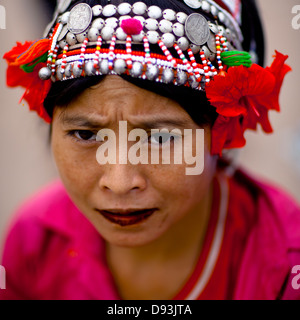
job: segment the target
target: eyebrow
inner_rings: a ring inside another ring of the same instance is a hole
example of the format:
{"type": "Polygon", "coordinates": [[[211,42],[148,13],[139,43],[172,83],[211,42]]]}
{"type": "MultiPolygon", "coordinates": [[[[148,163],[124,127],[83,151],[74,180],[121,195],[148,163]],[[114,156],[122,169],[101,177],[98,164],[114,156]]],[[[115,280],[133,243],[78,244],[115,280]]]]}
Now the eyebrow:
{"type": "MultiPolygon", "coordinates": [[[[150,130],[151,129],[158,129],[166,127],[182,128],[186,128],[191,127],[191,123],[188,119],[170,118],[166,118],[159,115],[159,116],[154,119],[152,118],[148,120],[139,120],[137,119],[133,121],[128,121],[132,126],[150,130]]],[[[99,120],[91,119],[87,117],[74,115],[64,115],[62,118],[62,124],[66,125],[85,128],[96,129],[107,127],[109,125],[109,121],[103,121],[99,120]]]]}

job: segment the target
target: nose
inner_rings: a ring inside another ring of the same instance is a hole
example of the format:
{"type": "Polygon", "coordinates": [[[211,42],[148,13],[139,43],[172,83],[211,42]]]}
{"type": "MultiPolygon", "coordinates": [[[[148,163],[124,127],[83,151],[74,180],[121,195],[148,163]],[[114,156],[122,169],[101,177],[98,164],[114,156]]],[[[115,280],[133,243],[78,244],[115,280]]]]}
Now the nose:
{"type": "Polygon", "coordinates": [[[137,192],[145,190],[147,183],[146,177],[141,173],[135,165],[127,164],[108,164],[110,165],[105,165],[105,169],[102,174],[99,180],[99,186],[102,191],[110,191],[117,195],[126,195],[133,192],[137,192]]]}

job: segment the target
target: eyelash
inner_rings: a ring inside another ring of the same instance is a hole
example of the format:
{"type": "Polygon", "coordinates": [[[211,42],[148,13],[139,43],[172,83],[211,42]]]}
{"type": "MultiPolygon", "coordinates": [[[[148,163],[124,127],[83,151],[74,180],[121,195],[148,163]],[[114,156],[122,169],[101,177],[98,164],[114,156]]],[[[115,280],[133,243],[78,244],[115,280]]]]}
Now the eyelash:
{"type": "MultiPolygon", "coordinates": [[[[97,132],[95,132],[88,130],[71,130],[66,134],[76,140],[76,142],[88,144],[97,142],[98,143],[100,142],[96,140],[97,134],[97,132]],[[87,139],[80,137],[80,134],[84,134],[82,133],[87,133],[92,136],[91,137],[87,139]],[[94,135],[95,137],[96,138],[92,139],[91,139],[94,135]]],[[[155,146],[159,145],[161,147],[167,142],[162,142],[162,139],[166,138],[164,135],[162,138],[162,133],[158,134],[152,134],[154,135],[149,134],[148,138],[148,142],[150,146],[155,146]],[[153,143],[150,138],[154,138],[157,136],[160,138],[158,143],[157,141],[153,143]]],[[[174,143],[179,137],[179,136],[171,134],[170,133],[168,141],[170,141],[170,144],[174,143]]],[[[164,133],[165,136],[168,133],[164,133]]]]}

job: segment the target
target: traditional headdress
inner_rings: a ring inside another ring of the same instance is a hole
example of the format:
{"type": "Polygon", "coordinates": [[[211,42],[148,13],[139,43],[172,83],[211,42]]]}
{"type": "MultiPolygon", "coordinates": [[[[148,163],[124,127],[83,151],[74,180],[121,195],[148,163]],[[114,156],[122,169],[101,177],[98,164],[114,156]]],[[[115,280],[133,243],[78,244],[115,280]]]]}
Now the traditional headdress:
{"type": "Polygon", "coordinates": [[[164,8],[157,5],[147,5],[142,1],[99,1],[95,6],[90,6],[88,1],[59,0],[53,19],[46,29],[43,39],[33,42],[20,43],[4,56],[8,63],[7,84],[12,87],[20,85],[26,88],[23,98],[27,101],[31,110],[35,110],[46,122],[52,121],[42,105],[53,82],[89,76],[116,74],[126,74],[133,77],[180,86],[187,86],[195,90],[204,90],[210,102],[219,115],[212,129],[212,154],[221,154],[223,148],[234,148],[243,146],[245,142],[243,135],[246,129],[256,129],[259,122],[265,132],[271,132],[272,128],[268,120],[268,111],[272,109],[279,111],[278,97],[283,78],[290,68],[284,64],[287,57],[277,52],[273,64],[265,69],[253,62],[255,56],[254,52],[243,52],[243,35],[241,29],[241,0],[178,0],[179,11],[168,8],[168,1],[164,1],[164,8]]]}

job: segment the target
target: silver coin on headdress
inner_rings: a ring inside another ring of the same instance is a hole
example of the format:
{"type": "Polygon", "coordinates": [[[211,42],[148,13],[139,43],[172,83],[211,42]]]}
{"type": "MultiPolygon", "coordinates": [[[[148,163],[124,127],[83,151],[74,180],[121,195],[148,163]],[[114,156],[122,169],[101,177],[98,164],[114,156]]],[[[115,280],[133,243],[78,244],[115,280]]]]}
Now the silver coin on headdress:
{"type": "Polygon", "coordinates": [[[205,18],[205,17],[197,13],[194,13],[189,16],[188,17],[185,23],[185,31],[186,35],[191,42],[196,45],[201,45],[205,44],[208,40],[210,35],[210,31],[209,27],[208,22],[205,18]]]}
{"type": "Polygon", "coordinates": [[[87,30],[91,22],[93,14],[92,9],[88,4],[82,3],[81,3],[72,8],[72,9],[69,16],[68,23],[68,30],[74,34],[78,34],[82,33],[87,30]]]}

